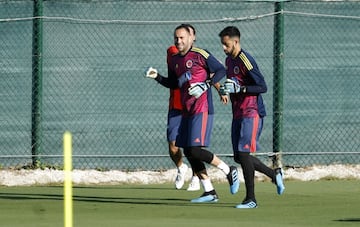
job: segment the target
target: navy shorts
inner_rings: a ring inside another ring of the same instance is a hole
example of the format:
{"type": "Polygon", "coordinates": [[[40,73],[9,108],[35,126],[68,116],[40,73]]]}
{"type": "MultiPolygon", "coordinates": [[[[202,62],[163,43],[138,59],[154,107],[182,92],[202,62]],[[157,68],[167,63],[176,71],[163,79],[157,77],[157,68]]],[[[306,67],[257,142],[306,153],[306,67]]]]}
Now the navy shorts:
{"type": "Polygon", "coordinates": [[[189,117],[182,117],[181,123],[179,129],[179,134],[176,140],[176,146],[181,147],[189,147],[196,146],[207,147],[210,145],[210,141],[211,133],[213,125],[213,119],[214,117],[211,113],[210,115],[206,112],[200,113],[189,117]]]}
{"type": "Polygon", "coordinates": [[[172,109],[174,110],[169,110],[168,114],[167,123],[167,138],[168,142],[175,141],[178,134],[178,130],[180,125],[182,116],[181,114],[181,110],[180,110],[172,109]]]}
{"type": "Polygon", "coordinates": [[[231,135],[233,150],[235,152],[254,152],[260,149],[259,143],[258,143],[260,135],[261,135],[263,124],[263,119],[258,116],[253,118],[248,118],[234,119],[232,122],[232,131],[231,135]]]}

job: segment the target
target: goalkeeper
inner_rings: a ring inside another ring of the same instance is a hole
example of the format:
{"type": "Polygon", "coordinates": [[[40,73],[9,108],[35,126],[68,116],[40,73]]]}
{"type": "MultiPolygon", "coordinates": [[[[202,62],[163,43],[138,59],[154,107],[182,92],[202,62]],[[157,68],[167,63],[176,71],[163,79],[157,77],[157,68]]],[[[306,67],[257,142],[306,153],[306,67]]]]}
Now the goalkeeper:
{"type": "MultiPolygon", "coordinates": [[[[170,157],[177,168],[177,175],[175,179],[175,188],[180,190],[183,186],[185,181],[185,176],[188,169],[188,166],[183,162],[181,149],[175,145],[176,138],[181,119],[181,113],[182,107],[180,95],[180,91],[177,87],[177,89],[169,89],[170,93],[169,103],[169,107],[167,121],[167,136],[169,153],[170,157]]],[[[199,179],[193,172],[193,174],[189,185],[187,189],[189,191],[195,191],[200,190],[200,186],[199,179]]],[[[174,44],[167,49],[167,64],[169,64],[172,56],[179,52],[174,44]]],[[[196,33],[195,28],[188,24],[187,25],[191,31],[191,35],[195,43],[196,37],[196,33]]],[[[155,79],[154,75],[146,73],[145,77],[155,79]]]]}
{"type": "Polygon", "coordinates": [[[183,104],[182,117],[178,135],[176,139],[176,145],[184,149],[184,153],[190,163],[193,170],[200,179],[202,185],[205,192],[199,197],[190,201],[195,203],[210,202],[218,202],[218,196],[207,173],[205,163],[211,164],[224,172],[230,185],[230,191],[233,195],[238,191],[239,185],[238,173],[237,168],[233,166],[229,166],[211,152],[205,149],[210,143],[210,136],[212,128],[214,109],[212,99],[211,89],[208,89],[211,84],[215,84],[225,77],[225,68],[216,58],[204,49],[193,47],[194,40],[191,36],[191,32],[189,26],[182,24],[175,29],[174,34],[174,43],[180,53],[173,56],[168,66],[168,77],[164,77],[158,74],[156,69],[150,68],[146,74],[153,77],[161,84],[169,88],[180,88],[182,105],[183,104]],[[210,78],[210,73],[214,73],[214,77],[210,78]]]}
{"type": "Polygon", "coordinates": [[[227,70],[227,78],[224,84],[220,89],[220,94],[223,95],[223,101],[225,104],[228,102],[227,95],[229,95],[232,103],[232,110],[233,116],[231,132],[231,137],[234,155],[234,160],[241,165],[245,182],[246,192],[246,196],[242,202],[235,207],[238,208],[253,208],[257,207],[257,202],[255,198],[254,185],[254,174],[255,170],[267,175],[277,187],[277,192],[280,196],[283,193],[285,188],[283,184],[282,174],[282,170],[278,168],[274,170],[268,167],[255,157],[250,154],[259,149],[258,141],[263,127],[263,119],[266,115],[265,108],[261,94],[267,92],[267,87],[264,78],[259,69],[255,61],[251,55],[241,48],[240,43],[240,32],[237,27],[230,26],[222,30],[219,34],[224,51],[227,56],[225,63],[227,70]]]}
{"type": "MultiPolygon", "coordinates": [[[[183,186],[185,181],[185,176],[188,169],[188,166],[183,162],[181,149],[175,145],[176,136],[177,136],[180,123],[181,119],[181,114],[182,106],[180,96],[180,89],[169,89],[170,91],[169,103],[169,107],[167,119],[167,135],[169,154],[171,159],[177,168],[177,175],[175,179],[175,188],[180,190],[183,186]]],[[[195,191],[200,190],[199,178],[193,173],[191,181],[187,189],[189,191],[195,191]]],[[[172,56],[178,53],[177,48],[173,45],[167,49],[167,63],[168,65],[172,56]]],[[[155,79],[153,75],[146,73],[145,77],[155,79]]]]}

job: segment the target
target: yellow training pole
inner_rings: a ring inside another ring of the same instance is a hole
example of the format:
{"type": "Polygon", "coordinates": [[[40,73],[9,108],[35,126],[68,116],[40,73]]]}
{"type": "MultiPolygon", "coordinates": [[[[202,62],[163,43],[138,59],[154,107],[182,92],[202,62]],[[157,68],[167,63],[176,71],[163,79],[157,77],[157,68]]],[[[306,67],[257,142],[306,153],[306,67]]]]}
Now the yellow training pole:
{"type": "Polygon", "coordinates": [[[64,172],[65,176],[64,181],[64,227],[72,227],[73,225],[73,212],[72,185],[72,136],[70,132],[66,131],[63,136],[64,158],[64,172]]]}

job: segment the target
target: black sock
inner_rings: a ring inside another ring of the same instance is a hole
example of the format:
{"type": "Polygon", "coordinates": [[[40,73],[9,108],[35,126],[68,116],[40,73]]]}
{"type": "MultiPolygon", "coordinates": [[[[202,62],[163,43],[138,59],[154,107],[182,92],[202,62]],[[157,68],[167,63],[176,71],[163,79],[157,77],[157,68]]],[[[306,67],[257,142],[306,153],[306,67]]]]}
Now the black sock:
{"type": "Polygon", "coordinates": [[[239,153],[235,154],[239,156],[237,158],[242,168],[245,182],[246,190],[246,196],[245,201],[250,200],[256,201],[255,198],[255,194],[254,189],[255,191],[254,181],[255,169],[252,158],[251,157],[249,153],[245,152],[237,152],[239,153]]]}
{"type": "Polygon", "coordinates": [[[204,193],[203,195],[205,196],[208,195],[216,195],[217,194],[215,190],[211,190],[213,191],[205,192],[204,193]]]}
{"type": "Polygon", "coordinates": [[[272,182],[275,183],[275,171],[267,166],[263,163],[257,158],[253,156],[250,155],[251,158],[254,165],[255,170],[264,174],[270,178],[271,178],[272,182]]]}

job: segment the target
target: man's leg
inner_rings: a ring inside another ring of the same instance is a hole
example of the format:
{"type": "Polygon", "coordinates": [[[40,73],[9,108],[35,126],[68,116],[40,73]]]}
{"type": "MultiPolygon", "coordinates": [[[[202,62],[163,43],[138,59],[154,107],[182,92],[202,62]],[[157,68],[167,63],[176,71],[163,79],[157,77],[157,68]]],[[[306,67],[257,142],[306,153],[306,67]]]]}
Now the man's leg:
{"type": "Polygon", "coordinates": [[[193,158],[212,165],[218,168],[224,172],[227,178],[230,185],[230,192],[233,194],[237,193],[238,190],[240,185],[240,182],[238,178],[238,172],[236,167],[234,166],[230,166],[230,167],[224,162],[211,152],[203,148],[199,147],[191,147],[188,151],[193,158]]]}
{"type": "Polygon", "coordinates": [[[188,169],[188,166],[184,163],[183,162],[182,157],[182,153],[180,148],[176,146],[175,145],[175,141],[171,141],[170,143],[169,141],[169,154],[172,160],[177,167],[177,175],[175,181],[175,187],[176,189],[180,189],[183,187],[185,180],[186,173],[188,169]]]}
{"type": "Polygon", "coordinates": [[[207,173],[205,164],[197,158],[192,155],[191,148],[184,148],[184,153],[188,160],[193,170],[200,180],[204,189],[204,193],[199,197],[191,200],[191,202],[196,203],[212,202],[216,202],[218,201],[218,197],[216,192],[207,173]]]}
{"type": "Polygon", "coordinates": [[[241,165],[245,182],[246,190],[246,196],[244,200],[244,201],[248,200],[252,200],[256,203],[254,188],[255,188],[254,184],[254,180],[255,170],[254,165],[252,161],[251,155],[247,152],[237,152],[235,155],[235,161],[241,165]]]}
{"type": "Polygon", "coordinates": [[[270,178],[275,185],[276,183],[277,189],[277,193],[280,195],[284,193],[285,187],[283,183],[283,179],[282,172],[281,168],[272,169],[263,163],[257,158],[253,156],[250,156],[254,165],[255,170],[260,172],[264,174],[270,178]]]}

